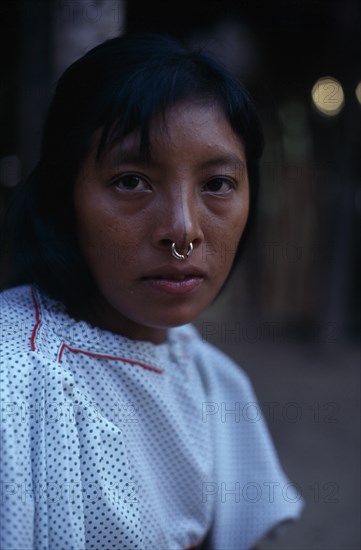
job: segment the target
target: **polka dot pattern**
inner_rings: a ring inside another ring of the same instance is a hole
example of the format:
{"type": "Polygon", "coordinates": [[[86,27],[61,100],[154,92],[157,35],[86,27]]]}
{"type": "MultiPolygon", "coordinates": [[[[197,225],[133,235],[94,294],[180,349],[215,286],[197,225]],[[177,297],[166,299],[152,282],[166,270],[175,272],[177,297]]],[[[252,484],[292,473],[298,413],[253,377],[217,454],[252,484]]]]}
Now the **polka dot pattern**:
{"type": "Polygon", "coordinates": [[[112,549],[181,550],[200,543],[208,534],[213,548],[246,548],[276,522],[298,515],[300,503],[292,507],[287,503],[241,507],[204,497],[205,483],[217,486],[225,480],[230,483],[243,478],[285,480],[264,424],[239,426],[204,420],[202,409],[204,403],[245,399],[250,401],[255,399],[248,381],[243,372],[218,350],[202,341],[191,325],[168,330],[168,340],[161,345],[131,340],[71,319],[63,306],[25,285],[0,294],[2,315],[1,332],[1,548],[5,550],[112,549]]]}

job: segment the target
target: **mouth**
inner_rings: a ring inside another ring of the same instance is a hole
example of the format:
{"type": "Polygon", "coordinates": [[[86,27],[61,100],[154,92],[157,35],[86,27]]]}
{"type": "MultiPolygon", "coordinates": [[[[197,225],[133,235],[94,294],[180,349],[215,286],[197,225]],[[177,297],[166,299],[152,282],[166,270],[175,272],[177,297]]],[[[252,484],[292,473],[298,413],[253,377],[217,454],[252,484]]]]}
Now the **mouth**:
{"type": "Polygon", "coordinates": [[[167,280],[182,281],[187,279],[196,278],[206,278],[206,273],[202,270],[195,266],[181,266],[173,267],[165,266],[163,267],[161,266],[156,269],[148,272],[141,278],[146,279],[152,279],[167,280]]]}
{"type": "Polygon", "coordinates": [[[161,292],[173,295],[179,295],[188,293],[199,287],[205,281],[205,274],[197,270],[190,270],[184,273],[175,272],[175,271],[164,272],[160,274],[158,269],[158,273],[149,274],[143,277],[142,280],[147,286],[161,292]]]}
{"type": "Polygon", "coordinates": [[[145,280],[150,280],[148,279],[159,280],[165,280],[178,282],[196,278],[204,278],[200,276],[195,274],[190,274],[188,275],[175,275],[155,276],[147,276],[142,278],[145,280]]]}

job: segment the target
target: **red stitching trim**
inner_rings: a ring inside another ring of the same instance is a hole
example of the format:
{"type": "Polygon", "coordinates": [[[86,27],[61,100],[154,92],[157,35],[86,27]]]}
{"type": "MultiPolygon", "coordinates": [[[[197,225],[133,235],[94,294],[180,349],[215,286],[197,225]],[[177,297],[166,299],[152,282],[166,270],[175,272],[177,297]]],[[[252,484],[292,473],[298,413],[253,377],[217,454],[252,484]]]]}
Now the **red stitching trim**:
{"type": "Polygon", "coordinates": [[[31,351],[35,351],[36,347],[35,346],[35,340],[38,328],[40,324],[40,318],[39,307],[36,298],[35,293],[33,288],[31,288],[31,291],[33,303],[35,308],[35,312],[36,322],[33,329],[31,336],[31,351]]]}
{"type": "MultiPolygon", "coordinates": [[[[61,361],[64,349],[68,349],[70,351],[74,353],[80,353],[97,358],[98,357],[113,360],[119,360],[133,365],[137,365],[147,370],[149,370],[158,374],[162,374],[163,370],[146,364],[141,362],[128,359],[121,357],[112,356],[103,354],[99,354],[91,352],[84,350],[73,348],[69,346],[65,343],[63,343],[59,351],[58,356],[58,362],[61,361]]],[[[31,288],[32,299],[34,304],[35,312],[36,322],[33,329],[31,337],[31,350],[35,352],[35,340],[38,328],[41,322],[40,317],[39,307],[36,298],[35,293],[33,288],[31,288]]]]}
{"type": "Polygon", "coordinates": [[[59,363],[60,363],[64,349],[65,349],[66,345],[63,343],[60,348],[57,359],[59,363]]]}
{"type": "Polygon", "coordinates": [[[125,362],[133,365],[137,365],[147,370],[149,370],[158,374],[163,374],[163,370],[143,363],[141,362],[121,357],[107,355],[103,354],[95,353],[84,350],[73,348],[64,343],[63,343],[60,349],[58,356],[58,362],[60,362],[65,348],[74,353],[79,353],[83,354],[97,358],[99,357],[112,360],[117,360],[125,362]]]}

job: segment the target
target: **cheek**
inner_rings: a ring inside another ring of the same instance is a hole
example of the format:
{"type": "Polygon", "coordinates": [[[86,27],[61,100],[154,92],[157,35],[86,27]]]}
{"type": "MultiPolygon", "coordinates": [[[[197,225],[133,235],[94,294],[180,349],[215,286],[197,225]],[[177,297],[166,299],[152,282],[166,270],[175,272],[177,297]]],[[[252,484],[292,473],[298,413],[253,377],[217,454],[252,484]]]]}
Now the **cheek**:
{"type": "Polygon", "coordinates": [[[231,208],[226,211],[224,215],[215,219],[211,219],[208,227],[205,247],[206,253],[214,256],[214,261],[215,269],[223,274],[223,272],[229,270],[233,262],[236,252],[247,222],[249,210],[249,205],[248,200],[236,201],[231,208]]]}
{"type": "Polygon", "coordinates": [[[89,213],[83,210],[78,217],[78,223],[77,238],[86,260],[89,265],[92,272],[98,277],[110,277],[115,269],[119,274],[119,266],[124,267],[124,265],[131,266],[131,261],[136,255],[139,245],[139,238],[134,227],[127,227],[117,216],[113,216],[103,212],[95,212],[89,213]]]}

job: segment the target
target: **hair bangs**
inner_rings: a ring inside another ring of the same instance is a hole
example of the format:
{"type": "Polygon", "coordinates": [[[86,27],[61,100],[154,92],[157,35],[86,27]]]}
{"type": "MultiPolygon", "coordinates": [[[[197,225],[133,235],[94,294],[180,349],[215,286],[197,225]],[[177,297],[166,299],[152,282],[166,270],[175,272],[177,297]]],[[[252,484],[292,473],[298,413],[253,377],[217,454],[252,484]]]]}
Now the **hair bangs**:
{"type": "MultiPolygon", "coordinates": [[[[213,102],[222,108],[230,123],[233,117],[238,117],[243,114],[244,105],[239,103],[239,90],[236,86],[229,98],[229,83],[220,82],[219,72],[213,71],[209,64],[209,60],[203,64],[201,54],[193,53],[176,57],[170,55],[168,60],[155,58],[120,86],[116,88],[108,102],[106,110],[100,124],[102,131],[97,150],[97,160],[101,158],[104,153],[133,132],[138,131],[140,140],[139,145],[139,156],[145,160],[151,158],[151,146],[149,133],[151,124],[155,116],[160,116],[164,123],[165,128],[166,110],[180,101],[199,101],[203,103],[213,102]]],[[[241,128],[237,128],[238,134],[241,128]]]]}

